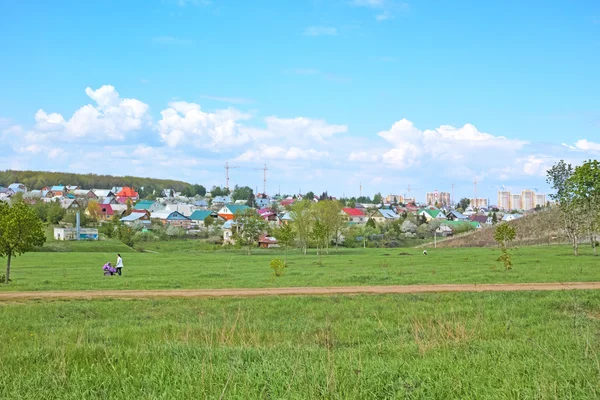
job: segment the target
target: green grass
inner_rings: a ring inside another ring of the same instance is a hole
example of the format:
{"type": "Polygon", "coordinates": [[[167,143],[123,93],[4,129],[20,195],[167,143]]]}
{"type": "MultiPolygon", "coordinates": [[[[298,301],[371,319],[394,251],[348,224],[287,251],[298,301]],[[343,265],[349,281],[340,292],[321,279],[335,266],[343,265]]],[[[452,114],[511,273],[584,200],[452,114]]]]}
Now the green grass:
{"type": "Polygon", "coordinates": [[[13,399],[253,399],[258,398],[281,399],[319,398],[348,399],[393,398],[428,399],[596,399],[600,397],[600,293],[591,291],[311,297],[276,297],[243,299],[115,300],[0,303],[0,325],[11,329],[0,329],[0,398],[13,399]]]}
{"type": "Polygon", "coordinates": [[[72,244],[93,251],[83,252],[29,253],[14,259],[10,285],[0,285],[0,291],[33,290],[139,289],[271,287],[431,284],[440,283],[501,283],[536,282],[600,281],[599,258],[593,257],[590,249],[582,248],[583,256],[573,257],[568,246],[544,246],[513,249],[514,270],[506,272],[497,260],[500,250],[485,248],[444,249],[429,249],[429,256],[424,256],[421,249],[340,249],[339,254],[332,250],[330,256],[324,256],[322,265],[318,265],[318,259],[313,250],[305,257],[298,250],[290,253],[288,266],[283,277],[275,278],[269,265],[271,259],[284,256],[281,250],[258,250],[248,257],[241,250],[197,251],[198,241],[174,241],[154,244],[151,250],[159,253],[143,253],[131,252],[124,255],[124,277],[103,277],[101,267],[108,261],[115,262],[118,249],[107,249],[105,242],[87,242],[72,244]]]}

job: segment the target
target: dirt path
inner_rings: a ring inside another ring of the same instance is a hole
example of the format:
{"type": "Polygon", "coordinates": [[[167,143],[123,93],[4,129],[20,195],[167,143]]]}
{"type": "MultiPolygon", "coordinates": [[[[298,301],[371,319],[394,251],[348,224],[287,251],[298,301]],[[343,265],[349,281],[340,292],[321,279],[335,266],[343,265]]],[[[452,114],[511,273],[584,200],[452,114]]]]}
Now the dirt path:
{"type": "Polygon", "coordinates": [[[498,291],[540,291],[586,289],[600,289],[600,282],[571,282],[569,283],[534,283],[512,284],[448,284],[426,285],[386,286],[315,287],[260,288],[220,289],[159,290],[124,290],[60,291],[20,292],[0,292],[0,301],[16,300],[49,299],[81,299],[104,298],[154,298],[161,297],[184,298],[211,297],[246,297],[284,295],[314,295],[353,294],[410,294],[440,292],[475,292],[498,291]]]}

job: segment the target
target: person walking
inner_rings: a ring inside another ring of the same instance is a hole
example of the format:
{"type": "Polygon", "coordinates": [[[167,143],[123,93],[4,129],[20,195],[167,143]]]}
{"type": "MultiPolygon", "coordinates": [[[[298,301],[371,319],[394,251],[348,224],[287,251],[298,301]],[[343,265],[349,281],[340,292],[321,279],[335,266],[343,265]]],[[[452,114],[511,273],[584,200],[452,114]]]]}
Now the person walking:
{"type": "Polygon", "coordinates": [[[123,261],[120,254],[117,254],[117,261],[115,267],[119,276],[121,276],[122,272],[121,272],[123,265],[123,261]]]}

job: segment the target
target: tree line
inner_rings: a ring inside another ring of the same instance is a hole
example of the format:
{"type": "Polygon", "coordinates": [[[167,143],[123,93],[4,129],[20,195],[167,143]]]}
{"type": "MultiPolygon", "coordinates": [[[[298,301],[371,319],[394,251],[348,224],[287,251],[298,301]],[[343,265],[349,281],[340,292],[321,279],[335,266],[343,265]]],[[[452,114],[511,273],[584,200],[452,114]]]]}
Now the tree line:
{"type": "Polygon", "coordinates": [[[98,174],[81,174],[58,172],[34,171],[25,171],[8,170],[4,171],[0,171],[0,185],[5,187],[13,183],[22,183],[30,190],[39,190],[46,186],[63,185],[79,186],[83,189],[92,189],[96,188],[109,189],[113,187],[122,187],[127,186],[135,188],[137,190],[144,188],[146,192],[159,191],[166,188],[171,188],[178,192],[182,192],[191,188],[201,192],[200,188],[183,181],[126,176],[96,175],[98,174]]]}

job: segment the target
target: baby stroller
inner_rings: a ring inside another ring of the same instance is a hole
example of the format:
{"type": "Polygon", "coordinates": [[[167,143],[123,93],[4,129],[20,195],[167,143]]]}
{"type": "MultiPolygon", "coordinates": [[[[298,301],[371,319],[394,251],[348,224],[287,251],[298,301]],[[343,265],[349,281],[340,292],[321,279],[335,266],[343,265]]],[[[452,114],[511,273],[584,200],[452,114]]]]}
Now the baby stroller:
{"type": "Polygon", "coordinates": [[[104,275],[107,276],[111,276],[115,274],[116,272],[116,268],[112,267],[111,263],[109,262],[103,266],[104,275]]]}

